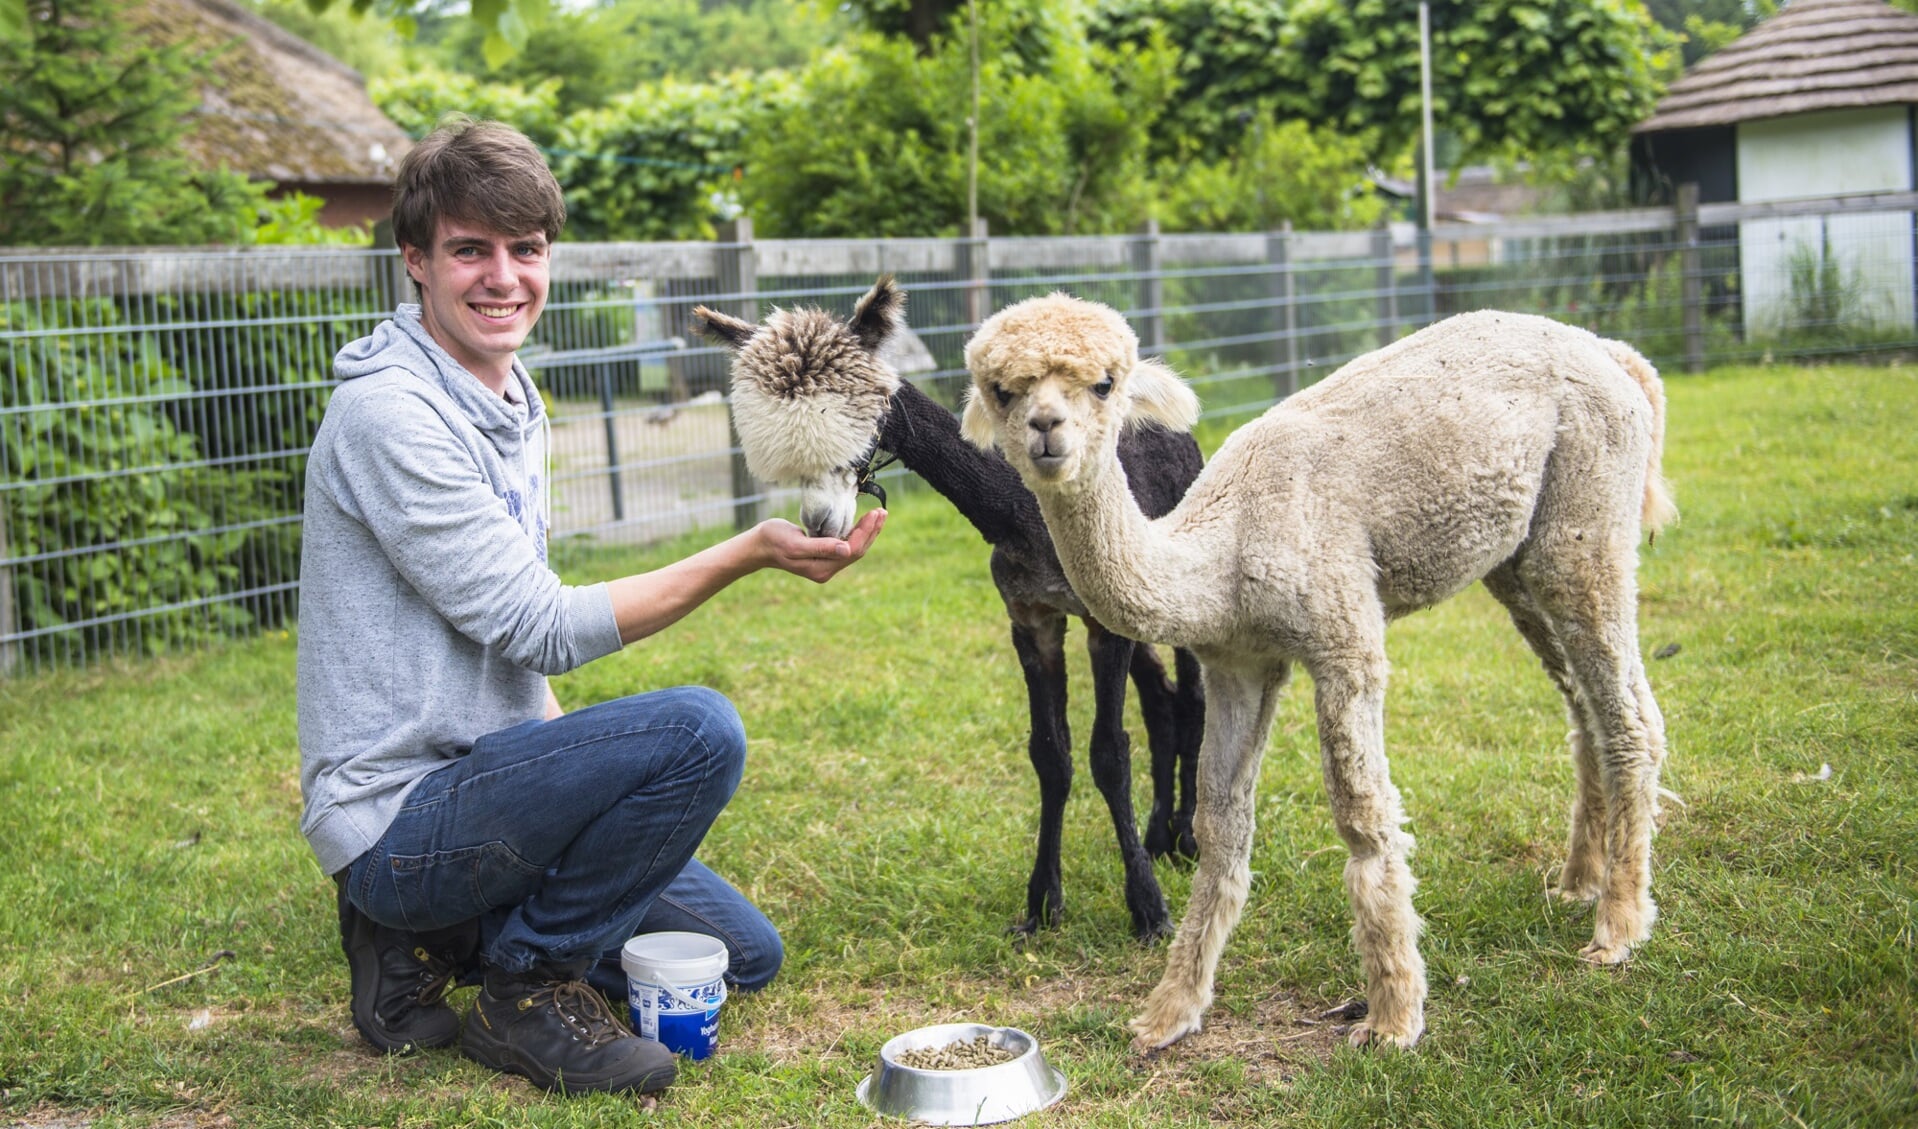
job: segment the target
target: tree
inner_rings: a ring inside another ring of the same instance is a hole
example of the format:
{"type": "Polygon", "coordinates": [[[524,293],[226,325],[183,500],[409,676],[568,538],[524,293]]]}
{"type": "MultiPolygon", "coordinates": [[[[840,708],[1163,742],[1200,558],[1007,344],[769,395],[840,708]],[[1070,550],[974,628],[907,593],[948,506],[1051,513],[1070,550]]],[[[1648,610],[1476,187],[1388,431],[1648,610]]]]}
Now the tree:
{"type": "MultiPolygon", "coordinates": [[[[766,236],[932,236],[957,234],[964,226],[971,75],[969,43],[960,35],[941,36],[924,56],[907,40],[868,34],[813,61],[747,134],[741,200],[766,236]]],[[[997,234],[1045,234],[1126,230],[1146,218],[1151,200],[1145,145],[1172,89],[1171,57],[1162,51],[1094,48],[1069,26],[1028,64],[1010,39],[1025,21],[985,21],[978,208],[997,234]]]]}
{"type": "MultiPolygon", "coordinates": [[[[1181,69],[1186,84],[1175,119],[1201,155],[1217,158],[1263,110],[1277,118],[1313,121],[1367,141],[1369,159],[1387,167],[1411,152],[1419,125],[1419,42],[1416,0],[1108,0],[1096,11],[1094,34],[1109,41],[1138,42],[1156,30],[1187,55],[1181,69]]],[[[1435,123],[1454,138],[1453,165],[1500,159],[1564,166],[1615,149],[1656,102],[1674,38],[1652,23],[1636,0],[1432,0],[1435,123]]]]}
{"type": "Polygon", "coordinates": [[[1224,159],[1161,165],[1157,180],[1163,197],[1156,214],[1166,232],[1272,231],[1288,220],[1298,229],[1315,231],[1354,230],[1374,226],[1386,209],[1367,177],[1361,145],[1353,139],[1297,121],[1273,123],[1259,117],[1249,129],[1242,143],[1224,159]]]}
{"type": "Polygon", "coordinates": [[[0,244],[35,245],[190,244],[245,241],[253,230],[266,188],[234,172],[198,169],[185,157],[179,144],[187,129],[186,115],[198,104],[198,79],[207,61],[189,59],[183,49],[139,43],[122,27],[120,7],[111,0],[29,0],[26,34],[0,39],[0,144],[9,158],[0,164],[0,244]]]}
{"type": "Polygon", "coordinates": [[[1271,0],[1109,0],[1095,8],[1088,25],[1093,40],[1109,45],[1130,44],[1143,47],[1158,41],[1178,51],[1179,92],[1167,115],[1167,128],[1155,131],[1152,151],[1156,159],[1176,161],[1220,161],[1229,157],[1256,122],[1264,121],[1274,97],[1273,61],[1282,48],[1285,5],[1271,0]]]}
{"type": "MultiPolygon", "coordinates": [[[[1479,3],[1444,0],[1432,4],[1433,117],[1458,141],[1458,164],[1499,159],[1568,167],[1581,158],[1607,155],[1624,142],[1631,127],[1649,115],[1661,90],[1660,71],[1671,39],[1652,23],[1636,0],[1504,0],[1479,3]]],[[[1374,152],[1381,163],[1411,150],[1418,133],[1419,45],[1416,3],[1411,0],[1305,0],[1291,15],[1278,70],[1287,88],[1279,104],[1286,111],[1378,138],[1374,152]]]]}
{"type": "Polygon", "coordinates": [[[1646,9],[1658,24],[1683,40],[1682,63],[1687,67],[1744,33],[1757,23],[1775,13],[1778,6],[1776,0],[1645,0],[1646,9]]]}

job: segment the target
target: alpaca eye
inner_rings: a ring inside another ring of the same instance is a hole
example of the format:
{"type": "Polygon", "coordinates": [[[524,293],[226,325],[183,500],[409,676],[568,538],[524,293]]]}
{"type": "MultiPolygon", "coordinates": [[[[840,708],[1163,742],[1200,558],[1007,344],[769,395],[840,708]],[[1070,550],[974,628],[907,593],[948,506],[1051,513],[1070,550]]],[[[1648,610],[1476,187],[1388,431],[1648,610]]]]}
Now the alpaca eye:
{"type": "Polygon", "coordinates": [[[1108,377],[1095,384],[1092,388],[1092,392],[1101,400],[1108,398],[1114,387],[1114,378],[1108,377]]]}
{"type": "Polygon", "coordinates": [[[992,387],[993,393],[1000,407],[1005,407],[1009,405],[1012,399],[1012,394],[1002,386],[995,384],[992,387]]]}

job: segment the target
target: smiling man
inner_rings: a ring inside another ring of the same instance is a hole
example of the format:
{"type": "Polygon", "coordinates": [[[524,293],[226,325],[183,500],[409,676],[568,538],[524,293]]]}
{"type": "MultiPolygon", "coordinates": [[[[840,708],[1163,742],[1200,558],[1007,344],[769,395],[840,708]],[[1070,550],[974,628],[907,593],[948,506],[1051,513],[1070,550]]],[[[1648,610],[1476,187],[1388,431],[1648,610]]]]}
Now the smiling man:
{"type": "Polygon", "coordinates": [[[307,461],[297,681],[304,835],[337,888],[336,910],[350,973],[351,1019],[365,1040],[385,1052],[459,1044],[468,1057],[557,1091],[652,1091],[672,1082],[676,1061],[659,1043],[636,1037],[605,997],[624,998],[619,949],[635,933],[685,929],[718,937],[728,948],[731,985],[749,991],[769,983],[784,957],[778,933],[762,913],[693,854],[740,780],[747,741],[729,700],[702,686],[652,691],[563,713],[546,680],[668,627],[742,576],[770,567],[823,583],[865,554],[886,516],[871,510],[844,540],[810,537],[791,523],[772,519],[669,566],[595,585],[569,586],[547,565],[547,423],[540,395],[518,356],[548,297],[552,248],[566,219],[562,195],[537,148],[510,126],[454,117],[423,139],[401,163],[395,190],[394,233],[419,298],[337,355],[335,390],[307,461]],[[443,996],[460,976],[476,976],[482,985],[464,1027],[443,996]]]}

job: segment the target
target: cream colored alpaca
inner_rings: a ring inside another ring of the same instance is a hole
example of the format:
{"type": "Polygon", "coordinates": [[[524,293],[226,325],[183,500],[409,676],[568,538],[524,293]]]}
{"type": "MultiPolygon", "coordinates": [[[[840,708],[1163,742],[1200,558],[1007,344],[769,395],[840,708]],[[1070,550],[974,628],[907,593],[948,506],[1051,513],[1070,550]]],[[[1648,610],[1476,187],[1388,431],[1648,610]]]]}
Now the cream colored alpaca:
{"type": "Polygon", "coordinates": [[[1208,704],[1195,824],[1201,859],[1165,974],[1132,1026],[1136,1051],[1159,1049],[1200,1028],[1220,954],[1247,900],[1256,783],[1278,693],[1296,661],[1312,674],[1326,791],[1349,858],[1344,872],[1370,1009],[1351,1041],[1409,1047],[1421,1036],[1426,989],[1400,798],[1389,777],[1383,734],[1386,623],[1481,581],[1504,606],[1567,700],[1577,783],[1561,896],[1596,902],[1594,937],[1581,956],[1597,965],[1621,962],[1648,934],[1656,911],[1648,888],[1664,729],[1638,654],[1635,571],[1638,539],[1675,515],[1659,471],[1664,396],[1655,371],[1631,348],[1540,317],[1484,311],[1450,318],[1350,363],[1231,434],[1172,513],[1148,522],[1132,501],[1114,448],[1129,418],[1148,417],[1185,429],[1196,420],[1197,398],[1168,368],[1138,355],[1135,334],[1110,308],[1057,294],[1021,302],[989,318],[966,348],[973,381],[962,422],[974,443],[998,446],[1039,500],[1070,582],[1103,624],[1137,639],[1190,647],[1201,660],[1208,704]]]}

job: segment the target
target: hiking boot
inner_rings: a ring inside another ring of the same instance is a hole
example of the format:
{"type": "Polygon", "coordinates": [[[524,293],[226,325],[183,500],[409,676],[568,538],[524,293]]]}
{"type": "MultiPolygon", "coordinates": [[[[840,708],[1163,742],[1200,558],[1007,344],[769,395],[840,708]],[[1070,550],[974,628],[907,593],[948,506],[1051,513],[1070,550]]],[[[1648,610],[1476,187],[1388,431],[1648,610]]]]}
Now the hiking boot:
{"type": "Polygon", "coordinates": [[[443,1001],[461,962],[470,959],[478,947],[477,923],[429,933],[412,933],[378,924],[349,901],[344,880],[338,880],[338,910],[342,947],[350,966],[351,1012],[355,1027],[370,1044],[388,1054],[452,1045],[460,1033],[459,1015],[443,1001]]]}
{"type": "Polygon", "coordinates": [[[557,1092],[626,1091],[649,1092],[666,1088],[676,1077],[676,1057],[660,1043],[633,1035],[598,991],[578,976],[580,970],[542,965],[523,975],[489,967],[461,1038],[462,1052],[494,1070],[522,1075],[544,1089],[557,1092]]]}

